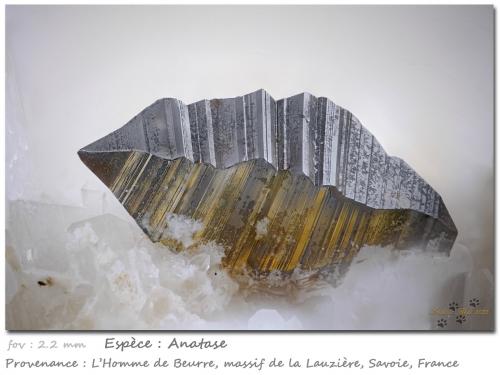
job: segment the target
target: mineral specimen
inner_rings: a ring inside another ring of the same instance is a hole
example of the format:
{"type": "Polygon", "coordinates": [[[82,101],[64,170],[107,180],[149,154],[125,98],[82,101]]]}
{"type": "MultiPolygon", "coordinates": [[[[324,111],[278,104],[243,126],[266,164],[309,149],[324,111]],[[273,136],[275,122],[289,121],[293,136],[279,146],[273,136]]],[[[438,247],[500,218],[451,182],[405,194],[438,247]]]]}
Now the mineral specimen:
{"type": "Polygon", "coordinates": [[[145,109],[121,128],[78,151],[81,159],[114,194],[151,240],[175,247],[180,247],[168,234],[168,220],[172,214],[183,215],[203,223],[195,238],[199,243],[214,241],[225,247],[224,265],[234,273],[251,271],[262,276],[276,270],[288,275],[297,269],[330,273],[345,270],[362,245],[391,245],[398,249],[422,248],[430,252],[449,253],[457,234],[457,230],[439,194],[402,160],[388,155],[373,135],[348,111],[325,98],[318,98],[306,93],[276,101],[266,91],[260,90],[244,96],[227,99],[204,100],[188,105],[174,98],[160,99],[145,109]]]}

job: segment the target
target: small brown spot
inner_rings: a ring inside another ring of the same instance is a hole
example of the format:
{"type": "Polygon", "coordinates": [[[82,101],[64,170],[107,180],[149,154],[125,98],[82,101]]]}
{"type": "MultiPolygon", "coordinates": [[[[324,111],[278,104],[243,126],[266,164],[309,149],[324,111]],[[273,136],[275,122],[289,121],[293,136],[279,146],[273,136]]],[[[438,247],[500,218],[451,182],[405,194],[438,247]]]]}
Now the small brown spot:
{"type": "Polygon", "coordinates": [[[39,280],[38,283],[39,286],[51,286],[53,285],[53,281],[51,277],[48,277],[44,280],[39,280]]]}

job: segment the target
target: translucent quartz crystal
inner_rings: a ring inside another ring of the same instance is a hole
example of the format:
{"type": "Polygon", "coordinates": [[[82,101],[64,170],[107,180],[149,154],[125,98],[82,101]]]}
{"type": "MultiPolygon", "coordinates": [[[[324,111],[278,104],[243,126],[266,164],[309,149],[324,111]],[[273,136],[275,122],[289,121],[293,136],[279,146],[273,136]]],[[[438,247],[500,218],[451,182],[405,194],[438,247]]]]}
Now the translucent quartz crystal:
{"type": "MultiPolygon", "coordinates": [[[[238,287],[220,266],[222,251],[220,247],[206,245],[195,251],[186,251],[175,253],[160,245],[152,243],[135,225],[110,214],[99,215],[94,209],[23,201],[10,201],[8,207],[6,250],[6,329],[159,329],[196,328],[196,324],[224,311],[238,287]]],[[[187,241],[198,227],[173,216],[171,220],[171,227],[177,227],[172,235],[180,241],[187,241]]]]}

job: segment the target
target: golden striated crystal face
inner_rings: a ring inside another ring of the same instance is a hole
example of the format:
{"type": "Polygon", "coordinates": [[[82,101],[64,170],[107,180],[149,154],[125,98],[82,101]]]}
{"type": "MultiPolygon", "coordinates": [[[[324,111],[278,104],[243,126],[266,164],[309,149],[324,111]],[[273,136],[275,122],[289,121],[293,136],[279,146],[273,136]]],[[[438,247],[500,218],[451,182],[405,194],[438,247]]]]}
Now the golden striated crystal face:
{"type": "Polygon", "coordinates": [[[224,265],[234,273],[252,271],[257,274],[266,274],[272,271],[291,273],[296,269],[311,271],[340,271],[349,264],[362,245],[392,245],[403,250],[418,245],[425,249],[433,246],[438,250],[444,246],[434,241],[454,241],[454,236],[446,237],[445,223],[423,213],[407,209],[374,209],[345,197],[332,186],[315,186],[308,177],[285,170],[277,170],[265,160],[257,159],[239,163],[225,169],[217,169],[208,164],[193,162],[184,157],[169,160],[139,151],[102,152],[79,152],[81,159],[109,188],[150,238],[175,248],[179,245],[167,235],[168,215],[172,213],[187,216],[203,223],[203,227],[195,236],[198,243],[214,241],[225,247],[224,265]]]}

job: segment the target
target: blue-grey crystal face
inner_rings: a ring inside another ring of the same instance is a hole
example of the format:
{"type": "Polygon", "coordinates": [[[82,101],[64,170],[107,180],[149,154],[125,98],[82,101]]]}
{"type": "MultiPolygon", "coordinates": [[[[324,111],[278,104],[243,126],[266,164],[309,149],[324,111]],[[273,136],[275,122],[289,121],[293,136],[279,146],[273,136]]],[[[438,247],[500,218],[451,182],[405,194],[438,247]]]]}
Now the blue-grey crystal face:
{"type": "Polygon", "coordinates": [[[82,149],[87,152],[136,150],[145,152],[167,159],[185,157],[194,162],[208,163],[218,168],[226,168],[241,162],[260,158],[264,159],[279,170],[289,170],[307,175],[316,186],[326,185],[335,186],[344,196],[373,208],[390,209],[412,209],[436,218],[447,212],[439,194],[407,164],[399,158],[388,156],[378,141],[360,122],[353,114],[328,99],[304,93],[276,101],[263,89],[253,93],[234,98],[205,100],[186,105],[177,99],[169,98],[159,100],[145,109],[123,127],[82,149]]]}

